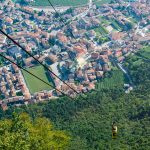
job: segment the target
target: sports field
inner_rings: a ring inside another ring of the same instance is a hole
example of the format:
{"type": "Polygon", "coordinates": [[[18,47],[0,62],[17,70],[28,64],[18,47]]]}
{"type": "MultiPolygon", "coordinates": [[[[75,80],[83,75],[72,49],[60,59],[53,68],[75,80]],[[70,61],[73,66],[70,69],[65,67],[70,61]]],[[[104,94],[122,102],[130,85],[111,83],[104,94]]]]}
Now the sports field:
{"type": "MultiPolygon", "coordinates": [[[[41,81],[27,73],[28,72],[22,71],[24,77],[28,87],[31,93],[32,94],[36,92],[38,92],[44,90],[50,90],[51,88],[51,87],[41,81]]],[[[46,75],[46,73],[43,67],[41,66],[35,66],[37,67],[28,68],[27,70],[35,75],[39,77],[45,81],[51,84],[52,86],[52,84],[48,79],[46,75]]]]}
{"type": "MultiPolygon", "coordinates": [[[[74,6],[83,5],[87,4],[89,0],[50,0],[53,5],[56,6],[74,6]]],[[[31,3],[32,5],[37,6],[49,6],[50,5],[48,1],[49,0],[33,0],[36,2],[31,3]]]]}

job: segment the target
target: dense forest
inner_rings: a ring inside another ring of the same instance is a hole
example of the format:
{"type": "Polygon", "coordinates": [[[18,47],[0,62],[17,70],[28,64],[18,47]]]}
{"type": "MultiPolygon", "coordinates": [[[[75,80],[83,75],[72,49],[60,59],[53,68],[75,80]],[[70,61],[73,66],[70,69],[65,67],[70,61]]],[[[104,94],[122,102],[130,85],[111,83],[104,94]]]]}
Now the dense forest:
{"type": "Polygon", "coordinates": [[[126,61],[125,65],[129,71],[130,74],[135,85],[134,89],[131,93],[126,94],[123,88],[117,86],[109,89],[101,89],[93,91],[85,96],[85,98],[79,97],[73,101],[66,97],[55,100],[52,100],[48,102],[40,103],[28,106],[29,107],[23,106],[19,108],[11,108],[5,112],[0,111],[0,115],[1,119],[8,118],[13,118],[13,111],[17,114],[24,112],[28,113],[34,121],[39,117],[44,117],[49,119],[53,124],[55,130],[61,130],[66,132],[70,138],[70,141],[68,147],[63,149],[74,150],[138,150],[148,150],[150,146],[150,84],[150,64],[148,60],[140,60],[140,63],[136,63],[138,57],[134,56],[130,56],[126,61]],[[117,124],[118,128],[118,132],[117,139],[112,139],[111,126],[114,120],[117,124]]]}
{"type": "Polygon", "coordinates": [[[25,114],[26,113],[19,115],[14,113],[12,119],[5,119],[0,121],[0,149],[3,150],[48,150],[61,149],[65,149],[68,143],[69,139],[70,138],[61,131],[55,130],[52,127],[52,125],[48,119],[44,118],[37,118],[33,120],[31,119],[29,115],[25,114]]]}

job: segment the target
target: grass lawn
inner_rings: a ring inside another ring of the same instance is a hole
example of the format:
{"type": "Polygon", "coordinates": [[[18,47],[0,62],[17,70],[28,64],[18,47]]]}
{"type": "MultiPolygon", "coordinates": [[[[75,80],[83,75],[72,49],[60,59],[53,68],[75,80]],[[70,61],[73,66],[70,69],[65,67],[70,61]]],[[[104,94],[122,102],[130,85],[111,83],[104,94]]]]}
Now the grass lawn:
{"type": "Polygon", "coordinates": [[[117,86],[119,87],[122,86],[123,88],[123,85],[126,79],[125,78],[123,73],[121,72],[123,71],[121,71],[117,69],[117,70],[112,71],[112,73],[111,77],[107,77],[103,79],[103,80],[98,82],[97,84],[97,88],[98,90],[103,89],[111,89],[117,86]]]}
{"type": "Polygon", "coordinates": [[[94,4],[96,4],[98,6],[108,3],[112,2],[110,1],[112,0],[94,0],[94,4]]]}
{"type": "MultiPolygon", "coordinates": [[[[88,0],[51,0],[51,3],[55,6],[72,6],[83,5],[88,3],[88,0]]],[[[35,2],[31,3],[32,5],[37,6],[49,6],[50,5],[48,1],[49,0],[35,0],[35,2]]]]}
{"type": "MultiPolygon", "coordinates": [[[[36,78],[32,76],[26,72],[22,70],[22,72],[23,74],[28,87],[31,93],[32,94],[36,92],[42,91],[43,90],[48,90],[52,89],[51,87],[41,81],[36,78]]],[[[45,81],[51,84],[52,86],[52,84],[47,77],[44,69],[42,66],[35,66],[37,67],[28,68],[27,70],[35,75],[39,77],[45,81]]]]}

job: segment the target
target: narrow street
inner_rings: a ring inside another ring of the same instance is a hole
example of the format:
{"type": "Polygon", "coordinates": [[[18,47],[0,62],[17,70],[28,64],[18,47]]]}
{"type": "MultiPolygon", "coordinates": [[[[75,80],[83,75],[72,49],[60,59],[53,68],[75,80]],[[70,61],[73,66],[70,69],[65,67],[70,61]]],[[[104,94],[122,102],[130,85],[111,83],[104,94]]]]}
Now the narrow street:
{"type": "Polygon", "coordinates": [[[117,68],[121,68],[120,69],[125,75],[129,81],[130,84],[133,88],[134,86],[134,85],[132,81],[131,77],[128,72],[121,63],[117,63],[115,64],[119,67],[117,68]]]}

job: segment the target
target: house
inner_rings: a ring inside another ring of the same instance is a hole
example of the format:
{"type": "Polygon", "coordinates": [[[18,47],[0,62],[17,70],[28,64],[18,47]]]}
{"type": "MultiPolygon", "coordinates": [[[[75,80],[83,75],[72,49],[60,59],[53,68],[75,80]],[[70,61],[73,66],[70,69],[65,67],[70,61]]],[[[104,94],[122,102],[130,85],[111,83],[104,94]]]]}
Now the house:
{"type": "Polygon", "coordinates": [[[34,58],[30,57],[26,59],[24,59],[25,66],[29,66],[27,67],[31,66],[29,67],[33,66],[34,60],[35,62],[34,58]]]}
{"type": "Polygon", "coordinates": [[[88,79],[91,81],[92,81],[96,80],[96,76],[94,75],[88,75],[88,79]]]}
{"type": "Polygon", "coordinates": [[[7,16],[5,20],[7,24],[8,23],[10,25],[14,24],[13,23],[13,19],[12,19],[8,17],[7,16]]]}
{"type": "Polygon", "coordinates": [[[6,41],[6,36],[5,36],[2,34],[0,34],[0,47],[3,46],[3,45],[6,41]]]}
{"type": "Polygon", "coordinates": [[[14,46],[10,47],[7,51],[9,55],[15,58],[18,58],[22,56],[22,52],[21,52],[20,48],[17,47],[17,46],[14,46]]]}
{"type": "Polygon", "coordinates": [[[85,54],[86,54],[87,50],[78,45],[76,46],[73,47],[73,48],[76,53],[77,53],[77,57],[81,56],[85,54]]]}
{"type": "Polygon", "coordinates": [[[67,37],[62,33],[60,32],[58,32],[56,36],[60,42],[65,43],[69,42],[68,41],[67,37]]]}
{"type": "Polygon", "coordinates": [[[115,57],[119,57],[122,56],[122,52],[123,51],[119,50],[115,52],[115,57]]]}
{"type": "Polygon", "coordinates": [[[120,40],[123,38],[124,34],[121,32],[112,32],[110,38],[111,36],[111,39],[115,41],[120,40]]]}
{"type": "Polygon", "coordinates": [[[98,79],[102,78],[104,74],[104,71],[96,71],[96,75],[98,79]]]}
{"type": "Polygon", "coordinates": [[[93,52],[95,53],[91,53],[91,59],[96,60],[98,60],[100,55],[99,54],[98,52],[93,52]]]}
{"type": "Polygon", "coordinates": [[[108,64],[104,64],[103,67],[103,71],[105,72],[110,71],[110,66],[109,68],[108,64]]]}

